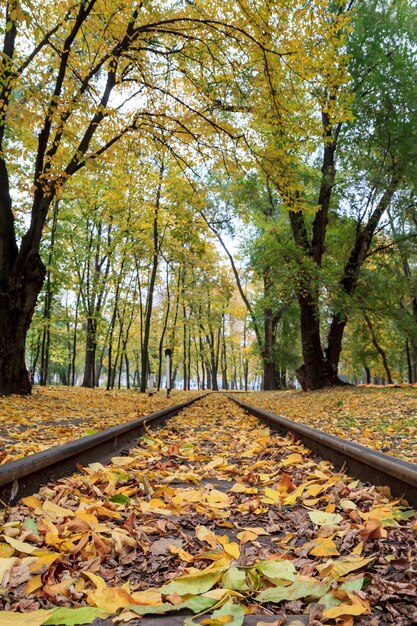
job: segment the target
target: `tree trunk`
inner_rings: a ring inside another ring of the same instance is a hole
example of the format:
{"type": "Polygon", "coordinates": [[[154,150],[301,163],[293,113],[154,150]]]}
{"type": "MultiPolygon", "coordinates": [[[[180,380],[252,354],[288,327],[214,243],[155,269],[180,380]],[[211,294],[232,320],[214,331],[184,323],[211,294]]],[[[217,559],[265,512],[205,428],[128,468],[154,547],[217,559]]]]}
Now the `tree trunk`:
{"type": "Polygon", "coordinates": [[[141,369],[142,367],[141,380],[141,385],[140,390],[143,394],[146,390],[148,374],[150,373],[149,360],[149,345],[151,324],[153,309],[153,302],[155,286],[159,261],[159,226],[158,222],[159,216],[164,168],[164,164],[162,163],[159,170],[159,180],[156,195],[153,224],[153,256],[149,286],[147,300],[145,310],[145,318],[142,350],[141,369]]]}
{"type": "Polygon", "coordinates": [[[207,342],[209,347],[210,361],[210,374],[211,384],[210,388],[214,391],[219,391],[217,378],[218,376],[219,352],[220,334],[220,328],[218,332],[217,351],[216,348],[216,344],[213,330],[211,327],[209,333],[206,337],[207,342]]]}
{"type": "Polygon", "coordinates": [[[222,389],[228,390],[227,364],[226,338],[225,335],[225,315],[226,314],[222,313],[222,327],[221,332],[222,336],[221,347],[221,353],[222,375],[222,389]]]}
{"type": "Polygon", "coordinates": [[[26,395],[31,393],[31,384],[25,361],[25,345],[26,337],[32,318],[37,298],[41,289],[45,275],[45,267],[39,255],[33,253],[29,258],[24,270],[22,279],[16,282],[12,279],[8,280],[7,290],[2,290],[0,297],[0,395],[20,394],[26,395]]]}
{"type": "MultiPolygon", "coordinates": [[[[163,347],[164,346],[165,336],[167,330],[171,304],[170,299],[169,276],[169,265],[167,262],[166,271],[166,286],[167,304],[165,312],[163,324],[158,350],[158,372],[157,385],[158,391],[160,390],[162,378],[163,347]]],[[[169,381],[167,381],[167,388],[169,388],[169,381]]]]}
{"type": "Polygon", "coordinates": [[[184,392],[188,387],[188,374],[187,376],[188,369],[187,346],[187,320],[186,309],[184,301],[182,306],[183,312],[183,339],[182,344],[183,342],[183,386],[184,392]]]}
{"type": "Polygon", "coordinates": [[[56,200],[54,205],[51,229],[51,239],[48,253],[47,268],[45,291],[44,309],[43,316],[43,330],[41,354],[40,381],[40,385],[44,386],[47,385],[49,373],[50,351],[51,329],[50,330],[51,322],[52,296],[51,267],[53,258],[57,225],[58,211],[59,204],[56,200]]]}
{"type": "Polygon", "coordinates": [[[212,375],[209,363],[207,361],[205,368],[206,373],[207,383],[206,385],[207,389],[211,389],[212,387],[212,375]]]}
{"type": "MultiPolygon", "coordinates": [[[[401,178],[400,174],[395,173],[392,177],[387,187],[379,200],[366,225],[362,228],[357,228],[355,241],[344,269],[339,283],[342,293],[351,297],[355,292],[362,267],[370,250],[376,229],[382,217],[386,212],[397,189],[401,178]]],[[[326,352],[326,357],[328,364],[330,377],[333,384],[341,384],[338,375],[338,370],[342,346],[343,335],[348,320],[346,314],[334,313],[328,335],[328,346],[326,352]]]]}
{"type": "Polygon", "coordinates": [[[408,377],[408,381],[411,385],[414,381],[413,380],[413,372],[411,356],[409,342],[407,338],[405,347],[406,347],[407,367],[408,377]]]}
{"type": "Polygon", "coordinates": [[[275,357],[276,325],[274,318],[273,313],[271,308],[264,308],[264,347],[262,355],[263,367],[263,390],[274,390],[280,388],[279,381],[279,373],[276,368],[275,357]]]}
{"type": "Polygon", "coordinates": [[[87,327],[86,346],[85,359],[84,374],[82,386],[88,388],[94,388],[96,380],[95,372],[96,368],[95,360],[96,358],[97,340],[96,336],[97,328],[96,320],[90,317],[87,320],[87,327]]]}
{"type": "Polygon", "coordinates": [[[391,373],[388,364],[385,351],[383,349],[379,344],[377,340],[373,325],[369,317],[364,312],[364,318],[370,332],[372,342],[375,348],[381,357],[383,364],[384,369],[386,373],[388,384],[393,384],[391,373]]]}
{"type": "Polygon", "coordinates": [[[35,346],[35,342],[32,342],[31,351],[31,355],[33,355],[29,370],[29,377],[32,386],[34,384],[34,380],[36,371],[37,363],[39,358],[41,342],[41,335],[39,332],[36,339],[36,348],[35,346]]]}
{"type": "Polygon", "coordinates": [[[301,317],[301,334],[302,348],[304,363],[297,371],[297,375],[300,383],[304,391],[316,390],[331,385],[331,380],[328,373],[326,361],[323,354],[320,338],[320,321],[316,304],[312,300],[311,296],[308,294],[299,293],[299,301],[301,317]]]}

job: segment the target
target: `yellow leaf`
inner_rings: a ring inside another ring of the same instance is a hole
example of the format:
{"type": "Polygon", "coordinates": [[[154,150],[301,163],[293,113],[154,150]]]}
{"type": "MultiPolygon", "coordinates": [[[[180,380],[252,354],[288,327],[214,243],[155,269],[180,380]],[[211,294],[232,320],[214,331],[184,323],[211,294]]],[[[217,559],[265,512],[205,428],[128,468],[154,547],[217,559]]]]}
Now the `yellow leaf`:
{"type": "Polygon", "coordinates": [[[136,612],[129,610],[123,610],[118,616],[114,617],[113,618],[113,622],[116,623],[129,622],[132,620],[138,620],[138,615],[136,612]]]}
{"type": "Polygon", "coordinates": [[[308,554],[312,554],[314,556],[337,556],[341,554],[337,549],[336,545],[333,540],[329,537],[326,538],[320,537],[308,543],[314,546],[313,547],[308,554]]]}
{"type": "Polygon", "coordinates": [[[225,457],[215,457],[212,461],[205,465],[203,469],[213,469],[217,467],[219,467],[223,465],[227,465],[227,463],[224,458],[225,457]]]}
{"type": "MultiPolygon", "coordinates": [[[[98,516],[110,517],[111,518],[117,519],[121,519],[122,515],[118,512],[107,508],[102,506],[97,506],[93,508],[96,512],[98,516]]],[[[152,507],[151,500],[149,503],[152,510],[152,507]]],[[[165,504],[162,502],[161,500],[162,504],[165,504]]]]}
{"type": "Polygon", "coordinates": [[[45,500],[42,506],[43,511],[50,515],[54,519],[62,517],[71,517],[75,516],[74,511],[60,506],[48,500],[45,500]]]}
{"type": "Polygon", "coordinates": [[[38,589],[42,587],[42,579],[41,574],[38,574],[30,579],[26,584],[25,587],[25,595],[29,595],[38,589]]]}
{"type": "Polygon", "coordinates": [[[79,519],[87,524],[90,528],[94,528],[99,522],[98,518],[92,513],[90,513],[84,510],[79,510],[75,511],[75,516],[79,519]]]}
{"type": "Polygon", "coordinates": [[[27,626],[30,620],[30,626],[42,626],[53,613],[57,609],[53,608],[54,609],[45,610],[41,609],[30,612],[30,617],[28,621],[28,613],[20,613],[5,611],[0,611],[0,622],[1,626],[27,626]]]}
{"type": "Polygon", "coordinates": [[[94,605],[110,613],[115,613],[120,608],[129,605],[137,604],[129,593],[125,589],[118,587],[114,587],[112,588],[100,588],[93,590],[87,592],[87,600],[89,604],[94,605]]]}
{"type": "Polygon", "coordinates": [[[21,499],[21,502],[30,508],[36,509],[42,507],[42,504],[40,500],[35,496],[29,496],[21,499]]]}
{"type": "Polygon", "coordinates": [[[359,556],[362,554],[363,549],[364,545],[363,541],[362,541],[356,545],[355,548],[352,549],[352,554],[359,556]]]}
{"type": "Polygon", "coordinates": [[[220,600],[226,596],[233,596],[243,598],[244,596],[238,592],[234,590],[231,589],[217,588],[204,593],[202,596],[211,598],[216,600],[220,600]]]}
{"type": "Polygon", "coordinates": [[[37,557],[35,561],[31,564],[29,568],[32,573],[37,573],[42,574],[46,572],[54,561],[55,561],[62,555],[59,553],[49,553],[47,552],[39,555],[37,550],[35,553],[37,557]]]}
{"type": "Polygon", "coordinates": [[[281,498],[281,493],[278,491],[268,487],[264,488],[264,493],[267,500],[262,500],[268,502],[275,503],[280,502],[281,498]]]}
{"type": "Polygon", "coordinates": [[[235,493],[245,493],[247,488],[246,488],[244,484],[236,482],[231,488],[229,491],[235,493]]]}
{"type": "Polygon", "coordinates": [[[296,503],[297,499],[301,496],[308,485],[310,483],[304,483],[300,485],[296,488],[296,489],[286,496],[283,502],[285,506],[286,505],[292,505],[296,503]]]}
{"type": "Polygon", "coordinates": [[[222,576],[226,567],[214,567],[216,568],[209,567],[203,570],[196,570],[192,573],[172,580],[161,587],[161,590],[164,595],[175,593],[181,596],[190,594],[197,595],[204,593],[210,590],[222,576]]]}
{"type": "Polygon", "coordinates": [[[328,486],[326,485],[314,484],[310,484],[306,489],[306,493],[310,496],[316,497],[314,496],[316,496],[328,486]]]}
{"type": "Polygon", "coordinates": [[[238,559],[240,555],[240,551],[239,546],[236,542],[232,542],[224,545],[223,548],[225,552],[233,557],[233,558],[238,559]]]}
{"type": "Polygon", "coordinates": [[[316,566],[317,569],[323,577],[328,576],[335,579],[345,576],[349,573],[365,566],[369,563],[374,560],[375,557],[363,558],[349,557],[335,561],[331,559],[324,564],[316,566]]]}
{"type": "Polygon", "coordinates": [[[340,514],[335,514],[330,512],[324,511],[319,511],[315,510],[310,512],[309,510],[308,515],[311,521],[315,524],[320,526],[338,524],[344,519],[340,514]]]}
{"type": "Polygon", "coordinates": [[[227,508],[230,504],[230,500],[229,496],[225,493],[215,489],[212,489],[206,498],[207,503],[216,508],[227,508]]]}
{"type": "Polygon", "coordinates": [[[204,526],[200,525],[195,528],[195,534],[197,538],[201,541],[205,541],[207,543],[212,547],[216,547],[219,543],[218,539],[213,531],[204,526]]]}
{"type": "Polygon", "coordinates": [[[178,547],[173,545],[169,547],[170,552],[174,554],[176,554],[184,561],[188,563],[190,563],[194,561],[195,557],[191,554],[183,549],[184,548],[178,547]]]}
{"type": "Polygon", "coordinates": [[[87,571],[83,571],[82,574],[86,577],[92,581],[96,588],[97,589],[103,589],[107,587],[105,580],[100,576],[92,572],[87,571]]]}
{"type": "Polygon", "coordinates": [[[244,530],[247,531],[252,532],[259,536],[261,535],[268,536],[269,534],[264,528],[260,527],[244,527],[244,530]]]}
{"type": "Polygon", "coordinates": [[[153,606],[158,605],[162,603],[162,596],[160,592],[152,589],[147,589],[147,590],[135,592],[131,594],[131,595],[135,602],[135,604],[146,606],[153,606]]]}
{"type": "Polygon", "coordinates": [[[244,544],[251,541],[257,540],[258,536],[257,534],[252,531],[243,531],[239,533],[238,532],[237,537],[242,544],[244,544]]]}
{"type": "Polygon", "coordinates": [[[0,558],[8,558],[14,555],[15,549],[10,545],[6,543],[0,542],[0,558]]]}
{"type": "Polygon", "coordinates": [[[364,614],[370,614],[371,611],[369,603],[353,593],[347,593],[348,596],[351,601],[351,603],[344,602],[335,607],[328,608],[323,611],[323,617],[327,619],[335,619],[340,617],[346,615],[356,616],[364,614]]]}
{"type": "Polygon", "coordinates": [[[300,463],[304,460],[301,454],[297,453],[294,453],[289,455],[281,462],[282,467],[283,466],[287,466],[295,464],[300,463]]]}
{"type": "Polygon", "coordinates": [[[31,554],[32,553],[38,549],[37,547],[30,544],[29,543],[20,541],[13,538],[12,537],[4,536],[4,540],[17,551],[21,553],[27,554],[31,554]]]}

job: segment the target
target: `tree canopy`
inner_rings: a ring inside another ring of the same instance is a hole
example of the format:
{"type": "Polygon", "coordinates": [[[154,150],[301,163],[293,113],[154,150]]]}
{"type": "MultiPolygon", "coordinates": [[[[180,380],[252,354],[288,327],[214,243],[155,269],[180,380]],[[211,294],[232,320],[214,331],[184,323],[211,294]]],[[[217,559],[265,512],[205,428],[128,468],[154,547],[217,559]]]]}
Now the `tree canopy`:
{"type": "Polygon", "coordinates": [[[414,198],[417,115],[415,4],[409,0],[357,2],[353,0],[278,0],[272,4],[268,0],[127,2],[119,0],[47,0],[40,6],[30,0],[5,0],[0,12],[0,394],[29,393],[34,382],[147,388],[151,372],[158,386],[273,389],[298,382],[307,390],[347,381],[417,380],[416,206],[414,198]],[[165,349],[173,350],[170,380],[166,380],[165,349]]]}

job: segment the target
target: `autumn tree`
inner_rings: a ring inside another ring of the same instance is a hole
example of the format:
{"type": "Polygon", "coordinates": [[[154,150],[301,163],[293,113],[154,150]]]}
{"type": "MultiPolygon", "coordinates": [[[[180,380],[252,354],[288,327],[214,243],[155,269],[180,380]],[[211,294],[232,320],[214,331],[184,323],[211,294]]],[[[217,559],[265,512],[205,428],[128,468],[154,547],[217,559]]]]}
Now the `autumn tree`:
{"type": "MultiPolygon", "coordinates": [[[[203,41],[203,54],[211,47],[218,53],[222,48],[219,43],[229,31],[243,32],[238,25],[228,28],[217,17],[203,18],[191,7],[172,7],[169,2],[147,8],[140,4],[98,0],[77,0],[71,4],[47,2],[35,8],[31,2],[8,0],[1,7],[3,45],[0,62],[0,264],[1,287],[0,316],[0,393],[30,393],[31,387],[24,360],[25,340],[39,292],[45,277],[45,266],[40,256],[40,246],[50,207],[65,183],[92,161],[100,157],[127,133],[139,131],[161,140],[161,134],[197,139],[208,120],[206,98],[202,103],[195,91],[192,99],[181,94],[177,85],[183,80],[192,85],[192,74],[187,73],[188,60],[203,41]],[[19,212],[26,214],[22,220],[23,236],[19,237],[15,220],[19,212]],[[195,33],[195,27],[209,30],[207,37],[195,33]],[[139,105],[133,105],[134,97],[139,97],[139,105]],[[171,84],[168,79],[174,75],[177,79],[171,84]]],[[[212,120],[210,126],[212,138],[219,131],[217,124],[212,120]]]]}

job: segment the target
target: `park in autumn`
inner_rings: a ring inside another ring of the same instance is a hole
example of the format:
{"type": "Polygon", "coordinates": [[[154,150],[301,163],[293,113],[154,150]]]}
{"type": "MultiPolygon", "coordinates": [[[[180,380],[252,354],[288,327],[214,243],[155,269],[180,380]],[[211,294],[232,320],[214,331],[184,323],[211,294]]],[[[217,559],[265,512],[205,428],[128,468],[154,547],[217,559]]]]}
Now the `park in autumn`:
{"type": "Polygon", "coordinates": [[[0,0],[0,626],[199,626],[411,626],[417,622],[417,49],[417,4],[409,0],[0,0]]]}

